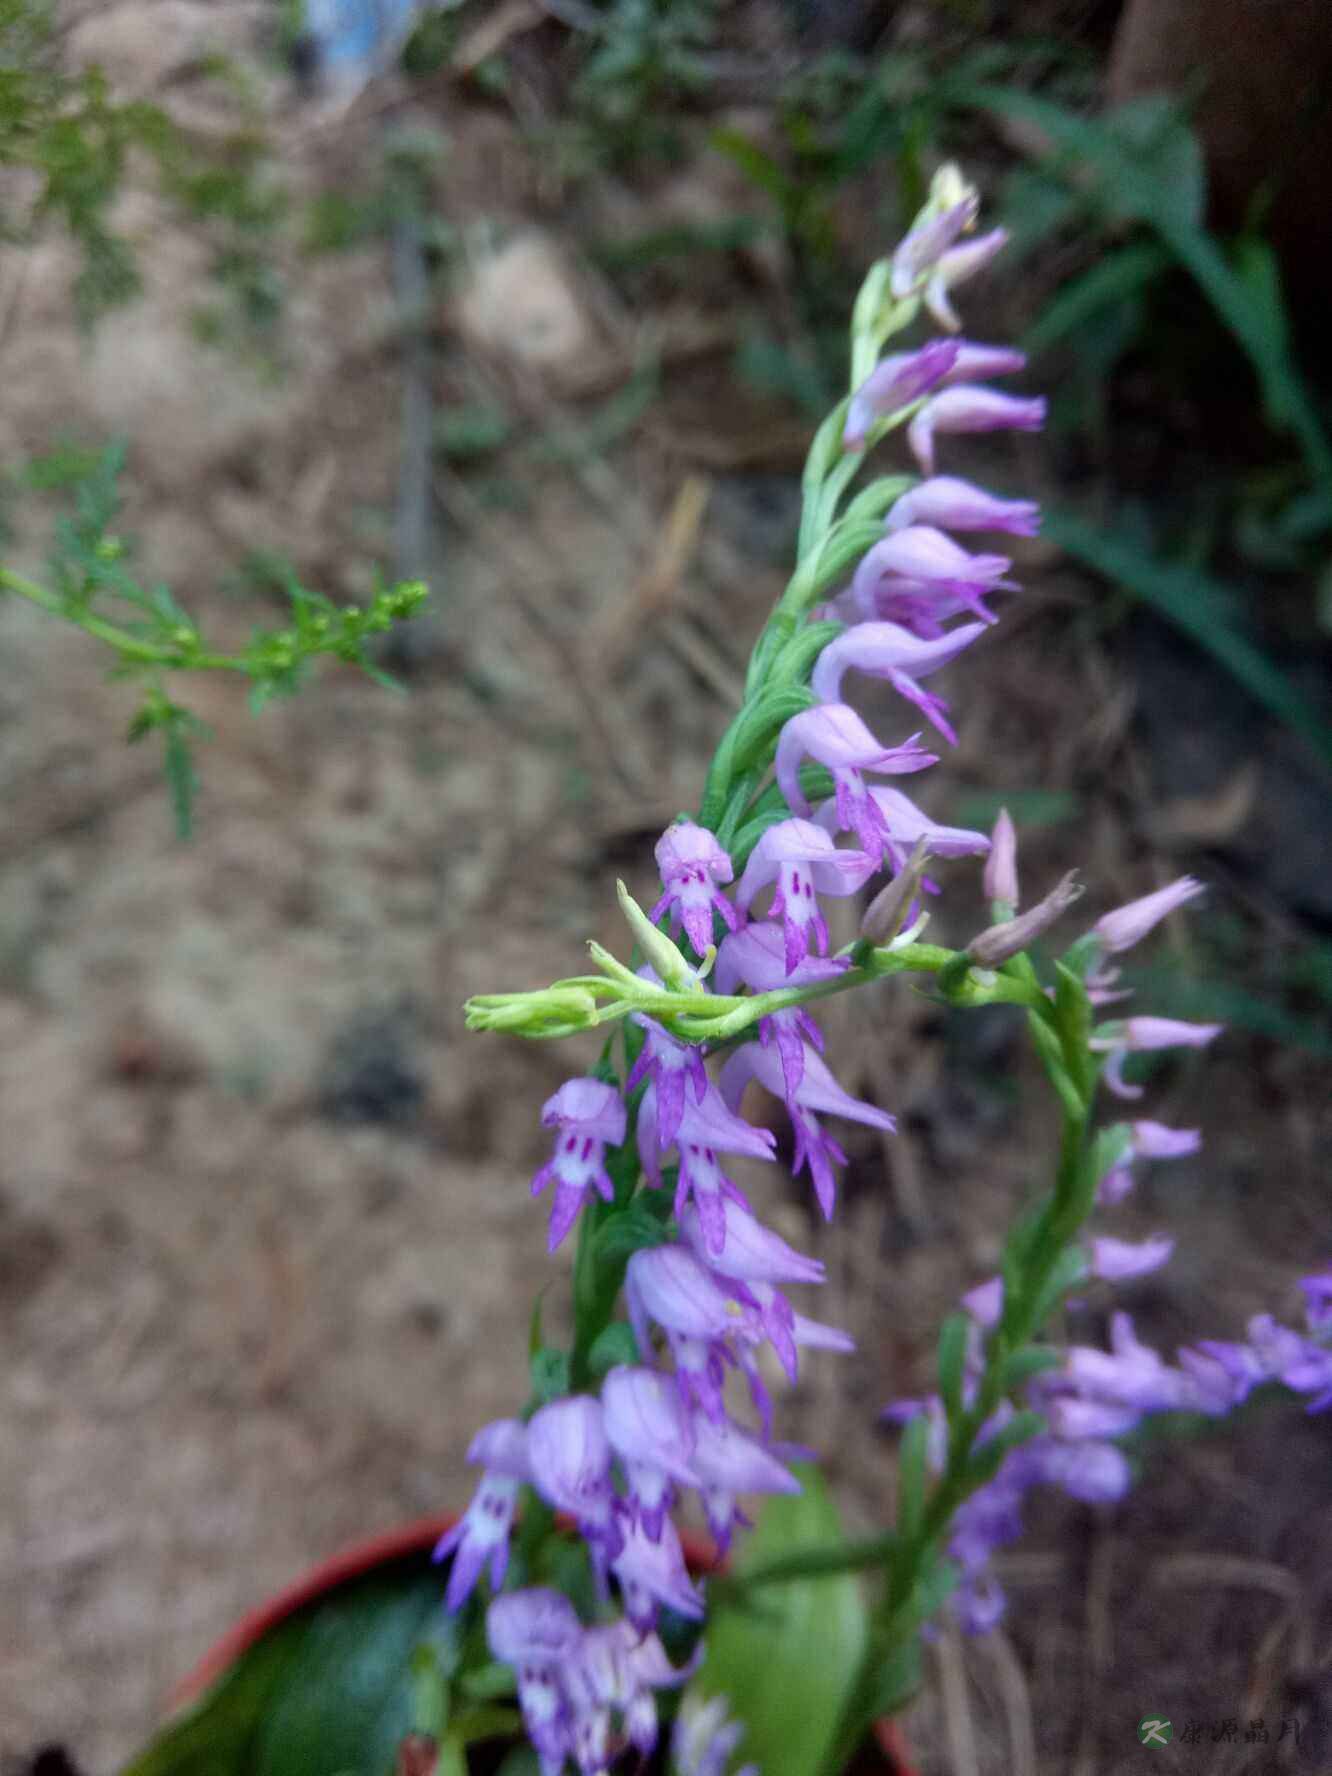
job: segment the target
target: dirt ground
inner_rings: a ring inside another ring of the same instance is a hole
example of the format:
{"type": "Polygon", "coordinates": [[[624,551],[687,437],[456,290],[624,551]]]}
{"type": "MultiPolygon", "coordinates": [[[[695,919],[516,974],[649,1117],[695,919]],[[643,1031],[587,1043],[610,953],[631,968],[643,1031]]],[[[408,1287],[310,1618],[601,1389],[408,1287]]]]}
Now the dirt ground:
{"type": "MultiPolygon", "coordinates": [[[[526,1180],[546,1150],[536,1108],[591,1052],[464,1035],[459,1006],[470,991],[532,985],[577,969],[585,937],[617,942],[614,877],[649,891],[652,838],[697,792],[791,542],[802,424],[733,372],[746,307],[779,307],[784,264],[765,246],[638,310],[580,248],[590,216],[603,233],[724,206],[727,180],[703,153],[642,190],[609,174],[566,194],[509,115],[457,83],[415,97],[448,128],[436,199],[467,245],[429,315],[435,409],[494,395],[518,418],[517,438],[482,469],[435,463],[430,612],[396,657],[404,698],[341,669],[255,720],[228,683],[191,686],[190,702],[212,727],[194,842],[175,840],[156,760],[119,742],[132,709],[92,643],[10,599],[0,609],[0,1319],[5,1349],[0,1486],[0,1755],[14,1766],[56,1741],[92,1776],[108,1776],[161,1718],[171,1686],[242,1610],[342,1543],[465,1499],[471,1431],[522,1400],[530,1300],[555,1275],[526,1180]],[[658,397],[604,449],[586,431],[650,351],[661,365],[658,397]]],[[[1246,1418],[1233,1435],[1161,1451],[1122,1510],[1102,1514],[1034,1504],[1031,1539],[1005,1563],[1014,1602],[1005,1633],[971,1646],[943,1638],[910,1725],[922,1772],[1144,1770],[1135,1724],[1150,1711],[1241,1727],[1177,1766],[1207,1771],[1332,1768],[1332,1524],[1326,1489],[1332,1425],[1288,1406],[1246,1418]],[[1261,1715],[1274,1743],[1243,1739],[1261,1715]]],[[[202,270],[190,233],[139,192],[125,199],[148,281],[144,297],[81,343],[69,318],[69,253],[51,244],[0,267],[0,453],[11,462],[68,435],[131,437],[127,519],[148,569],[222,634],[239,639],[274,607],[228,577],[252,548],[282,549],[311,585],[352,598],[391,555],[404,380],[386,246],[292,261],[280,381],[195,341],[188,322],[202,270]]],[[[962,739],[921,792],[939,818],[1036,787],[1075,796],[1077,814],[1024,840],[1023,879],[1037,888],[1076,864],[1089,884],[1088,916],[1191,868],[1249,981],[1300,946],[1309,915],[1266,861],[1312,839],[1285,746],[1155,629],[1105,625],[1106,594],[1038,543],[1022,547],[1023,599],[949,679],[962,739]]],[[[924,1386],[940,1314],[994,1265],[1006,1220],[1041,1175],[1050,1119],[1009,1018],[954,1019],[902,987],[828,1016],[830,1049],[856,1087],[898,1113],[896,1137],[853,1142],[842,1214],[825,1230],[791,1186],[773,1218],[830,1266],[819,1314],[856,1332],[856,1356],[812,1363],[782,1414],[783,1434],[820,1445],[852,1522],[873,1523],[890,1501],[890,1446],[874,1424],[880,1403],[924,1386]]],[[[1206,1130],[1206,1153],[1148,1177],[1115,1231],[1171,1230],[1180,1244],[1169,1269],[1120,1293],[1155,1340],[1238,1335],[1250,1311],[1294,1312],[1293,1279],[1328,1258],[1326,1062],[1236,1031],[1202,1062],[1163,1070],[1149,1114],[1206,1130]]],[[[85,27],[116,77],[184,92],[202,43],[247,33],[252,13],[173,2],[108,8],[85,27]]],[[[383,120],[372,103],[335,128],[272,104],[283,161],[310,190],[372,160],[383,120]]],[[[1049,494],[1058,468],[1037,441],[949,460],[1049,494]]],[[[983,918],[978,880],[958,866],[936,914],[940,941],[962,940],[983,918]]],[[[20,513],[19,562],[41,563],[40,515],[20,513]]],[[[1161,949],[1187,968],[1195,938],[1171,932],[1161,949]]]]}

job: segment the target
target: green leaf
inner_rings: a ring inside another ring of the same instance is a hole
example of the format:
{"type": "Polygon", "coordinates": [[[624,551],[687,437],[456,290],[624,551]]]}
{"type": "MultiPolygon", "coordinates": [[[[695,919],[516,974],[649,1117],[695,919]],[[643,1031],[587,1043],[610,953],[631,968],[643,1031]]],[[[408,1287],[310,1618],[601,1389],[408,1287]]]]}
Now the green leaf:
{"type": "Polygon", "coordinates": [[[1032,1326],[1037,1329],[1043,1325],[1068,1292],[1084,1283],[1087,1276],[1087,1261],[1081,1249],[1074,1245],[1063,1249],[1035,1299],[1032,1326]]]}
{"type": "Polygon", "coordinates": [[[1173,262],[1166,248],[1154,242],[1139,242],[1103,256],[1086,272],[1063,286],[1022,340],[1023,349],[1035,357],[1083,326],[1105,308],[1125,303],[1164,273],[1173,262]]]}
{"type": "Polygon", "coordinates": [[[538,1402],[543,1405],[562,1397],[570,1391],[570,1359],[567,1352],[551,1347],[542,1347],[535,1352],[530,1361],[530,1379],[533,1392],[538,1402]]]}
{"type": "Polygon", "coordinates": [[[972,1322],[965,1313],[953,1313],[946,1318],[940,1333],[938,1364],[940,1394],[950,1421],[962,1411],[962,1397],[965,1361],[972,1322]]]}
{"type": "Polygon", "coordinates": [[[442,1611],[443,1574],[424,1553],[399,1560],[339,1586],[276,1625],[238,1660],[191,1712],[163,1731],[125,1770],[122,1776],[310,1776],[311,1772],[347,1772],[349,1776],[384,1776],[393,1769],[396,1746],[416,1726],[424,1648],[441,1683],[450,1679],[462,1656],[462,1617],[449,1618],[442,1611]]]}
{"type": "Polygon", "coordinates": [[[601,1379],[612,1368],[619,1365],[634,1364],[639,1361],[638,1345],[632,1328],[626,1321],[615,1321],[603,1329],[592,1343],[588,1356],[588,1368],[593,1379],[601,1379]]]}
{"type": "Polygon", "coordinates": [[[1016,1392],[1022,1388],[1034,1377],[1058,1367],[1062,1360],[1061,1353],[1052,1347],[1036,1345],[1030,1345],[1011,1354],[1004,1362],[1000,1376],[1000,1386],[1006,1395],[1016,1392]]]}
{"type": "MultiPolygon", "coordinates": [[[[705,1660],[693,1686],[703,1695],[726,1695],[732,1715],[745,1724],[744,1757],[766,1771],[805,1776],[824,1767],[867,1640],[867,1617],[858,1582],[849,1573],[801,1580],[764,1588],[745,1603],[720,1603],[710,1615],[705,1660]]],[[[802,1494],[769,1500],[737,1563],[738,1576],[776,1560],[787,1548],[836,1543],[844,1539],[836,1511],[818,1471],[801,1466],[802,1494]]]]}
{"type": "Polygon", "coordinates": [[[929,1422],[924,1413],[920,1413],[906,1424],[898,1460],[898,1534],[903,1543],[909,1542],[915,1535],[924,1513],[926,1473],[929,1432],[929,1422]]]}

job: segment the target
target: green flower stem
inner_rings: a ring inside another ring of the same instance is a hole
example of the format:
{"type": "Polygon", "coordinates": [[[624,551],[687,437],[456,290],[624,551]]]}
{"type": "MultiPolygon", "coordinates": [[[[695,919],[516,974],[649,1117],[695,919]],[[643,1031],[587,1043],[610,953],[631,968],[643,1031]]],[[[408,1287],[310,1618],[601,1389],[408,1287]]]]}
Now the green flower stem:
{"type": "MultiPolygon", "coordinates": [[[[848,1696],[833,1755],[825,1776],[839,1776],[846,1760],[858,1748],[875,1717],[905,1702],[914,1672],[914,1649],[919,1633],[918,1593],[928,1572],[938,1564],[947,1530],[958,1508],[991,1476],[974,1464],[979,1434],[1010,1391],[1005,1381],[1010,1359],[1030,1343],[1053,1308],[1051,1287],[1094,1202],[1098,1171],[1090,1132],[1095,1076],[1077,1010],[1062,1009],[1042,994],[1029,1014],[1036,1046],[1052,1076],[1064,1108],[1058,1169],[1052,1197],[1037,1219],[1015,1278],[1006,1276],[1003,1317],[986,1342],[983,1370],[971,1405],[950,1415],[948,1450],[943,1471],[916,1523],[900,1522],[897,1534],[883,1542],[887,1587],[876,1615],[861,1669],[848,1696]],[[1070,1077],[1078,1079],[1083,1089],[1068,1090],[1070,1077]]],[[[1035,975],[1026,956],[1009,965],[1017,985],[1034,986],[1035,975]]],[[[858,1549],[848,1548],[847,1565],[857,1564],[858,1549]]]]}
{"type": "Polygon", "coordinates": [[[89,611],[80,609],[49,589],[7,568],[0,567],[0,588],[14,593],[50,613],[74,624],[90,635],[110,646],[127,662],[178,669],[247,671],[243,659],[192,649],[185,643],[175,647],[151,644],[89,611]]]}

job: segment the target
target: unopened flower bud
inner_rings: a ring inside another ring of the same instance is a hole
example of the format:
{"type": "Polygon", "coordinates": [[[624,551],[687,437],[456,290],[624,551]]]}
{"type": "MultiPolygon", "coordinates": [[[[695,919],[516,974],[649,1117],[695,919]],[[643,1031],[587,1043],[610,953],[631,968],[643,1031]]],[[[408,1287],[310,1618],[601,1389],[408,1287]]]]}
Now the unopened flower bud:
{"type": "Polygon", "coordinates": [[[973,963],[985,967],[996,967],[1021,952],[1055,923],[1084,892],[1074,872],[1069,872],[1045,898],[1024,913],[989,928],[973,939],[966,951],[973,963]]]}
{"type": "Polygon", "coordinates": [[[645,958],[666,985],[676,991],[688,991],[696,988],[700,977],[698,972],[690,966],[679,949],[664,932],[658,929],[629,893],[623,881],[617,881],[617,897],[622,911],[645,958]]]}
{"type": "Polygon", "coordinates": [[[1006,808],[1001,808],[994,826],[990,849],[983,875],[983,890],[988,900],[1016,911],[1020,896],[1017,868],[1017,837],[1015,827],[1006,808]]]}
{"type": "Polygon", "coordinates": [[[922,879],[930,857],[927,841],[923,836],[917,839],[911,855],[902,870],[888,882],[871,903],[861,921],[861,935],[880,947],[890,944],[901,930],[911,907],[919,897],[922,879]]]}

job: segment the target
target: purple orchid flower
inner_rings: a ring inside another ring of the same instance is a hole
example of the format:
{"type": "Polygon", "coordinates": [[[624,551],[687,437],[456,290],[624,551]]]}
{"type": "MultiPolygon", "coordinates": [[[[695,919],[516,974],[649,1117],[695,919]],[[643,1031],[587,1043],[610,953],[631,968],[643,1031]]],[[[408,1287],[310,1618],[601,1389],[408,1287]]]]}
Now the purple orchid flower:
{"type": "Polygon", "coordinates": [[[673,1667],[657,1634],[642,1635],[632,1623],[624,1619],[584,1631],[566,1661],[563,1673],[564,1689],[573,1706],[575,1753],[582,1769],[596,1773],[606,1768],[612,1710],[620,1712],[629,1741],[645,1757],[656,1746],[658,1727],[654,1690],[682,1685],[699,1665],[698,1654],[681,1668],[673,1667]]]}
{"type": "Polygon", "coordinates": [[[703,1596],[690,1580],[679,1537],[671,1520],[665,1517],[659,1538],[651,1540],[636,1523],[627,1528],[622,1549],[611,1563],[611,1569],[620,1586],[628,1619],[644,1633],[655,1627],[661,1604],[687,1617],[698,1620],[704,1613],[703,1596]]]}
{"type": "Polygon", "coordinates": [[[895,501],[885,520],[885,528],[892,533],[914,525],[949,531],[995,531],[1027,537],[1038,535],[1040,514],[1036,501],[1002,499],[960,478],[936,476],[919,483],[895,501]]]}
{"type": "Polygon", "coordinates": [[[1000,346],[961,339],[950,342],[956,345],[957,355],[942,379],[944,388],[963,383],[985,382],[992,377],[1018,373],[1027,367],[1027,355],[1014,347],[1000,346]]]}
{"type": "Polygon", "coordinates": [[[1151,1273],[1165,1264],[1173,1253],[1175,1241],[1167,1236],[1157,1235],[1140,1242],[1132,1242],[1110,1237],[1096,1237],[1091,1242],[1091,1271],[1094,1276],[1110,1281],[1123,1281],[1151,1273]]]}
{"type": "Polygon", "coordinates": [[[876,423],[897,413],[940,384],[955,365],[960,346],[954,341],[935,340],[910,353],[894,354],[882,359],[850,399],[843,434],[843,446],[850,451],[863,447],[871,430],[876,423]]]}
{"type": "Polygon", "coordinates": [[[467,1451],[467,1462],[483,1469],[480,1484],[462,1519],[437,1542],[432,1557],[437,1563],[453,1555],[445,1597],[446,1611],[454,1614],[470,1595],[488,1563],[491,1590],[498,1593],[507,1570],[510,1531],[520,1484],[530,1478],[525,1427],[517,1420],[498,1420],[480,1429],[467,1451]]]}
{"type": "Polygon", "coordinates": [[[976,433],[1004,429],[1035,431],[1043,428],[1047,409],[1046,399],[1013,396],[979,385],[957,385],[944,389],[929,398],[916,414],[908,428],[908,442],[926,477],[935,473],[934,442],[936,434],[976,433]]]}
{"type": "Polygon", "coordinates": [[[786,944],[786,972],[789,977],[809,950],[811,932],[820,954],[827,954],[828,928],[817,903],[816,892],[840,898],[856,893],[878,868],[878,856],[852,850],[839,850],[828,833],[806,819],[792,819],[776,823],[763,833],[750,857],[737,890],[738,904],[747,911],[756,895],[773,880],[778,885],[770,911],[773,918],[781,920],[786,944]]]}
{"type": "Polygon", "coordinates": [[[674,931],[682,924],[693,950],[702,958],[712,944],[714,911],[720,914],[732,932],[740,926],[739,914],[718,887],[733,881],[733,868],[730,858],[711,832],[687,820],[668,827],[655,847],[655,857],[665,892],[648,915],[655,923],[669,907],[674,931]]]}
{"type": "Polygon", "coordinates": [[[722,1391],[726,1367],[735,1365],[734,1339],[759,1336],[752,1317],[728,1297],[705,1266],[682,1244],[639,1249],[628,1261],[625,1285],[626,1305],[644,1363],[653,1362],[651,1327],[654,1323],[663,1329],[676,1365],[676,1380],[686,1405],[695,1406],[714,1419],[723,1415],[722,1391]]]}
{"type": "Polygon", "coordinates": [[[681,1400],[679,1390],[670,1379],[654,1369],[618,1365],[605,1376],[601,1396],[605,1429],[609,1442],[623,1464],[629,1488],[630,1509],[649,1540],[657,1540],[674,1495],[672,1483],[696,1487],[700,1482],[688,1460],[693,1441],[692,1421],[681,1400]]]}
{"type": "Polygon", "coordinates": [[[829,767],[833,776],[840,829],[855,832],[865,853],[879,859],[887,839],[887,827],[862,778],[862,770],[892,775],[919,771],[937,762],[937,756],[918,747],[916,735],[899,747],[883,748],[856,713],[845,704],[825,704],[796,715],[785,723],[776,748],[775,773],[782,793],[797,816],[806,817],[812,812],[799,783],[799,764],[806,755],[829,767]]]}
{"type": "MultiPolygon", "coordinates": [[[[718,955],[714,976],[717,993],[730,996],[741,983],[759,992],[833,979],[849,966],[849,958],[804,958],[789,969],[790,934],[769,922],[752,922],[741,931],[724,939],[718,955]]],[[[759,1041],[775,1044],[781,1056],[789,1093],[797,1090],[803,1071],[804,1045],[808,1043],[821,1053],[824,1039],[815,1020],[803,1006],[784,1008],[759,1019],[759,1041]]]]}
{"type": "Polygon", "coordinates": [[[664,1149],[676,1138],[684,1112],[687,1085],[692,1086],[695,1101],[701,1104],[710,1086],[699,1046],[678,1040],[653,1020],[636,1014],[634,1020],[646,1033],[644,1046],[626,1081],[626,1092],[633,1090],[645,1077],[651,1079],[654,1090],[655,1120],[658,1142],[664,1149]]]}
{"type": "Polygon", "coordinates": [[[802,1083],[793,1095],[787,1099],[780,1058],[758,1043],[747,1043],[735,1050],[722,1069],[718,1087],[727,1103],[737,1109],[750,1078],[757,1078],[772,1094],[784,1098],[793,1125],[796,1147],[793,1169],[795,1176],[808,1164],[816,1195],[825,1219],[832,1219],[836,1187],[832,1164],[846,1164],[846,1154],[820,1126],[816,1114],[833,1114],[890,1132],[896,1127],[893,1116],[844,1092],[820,1056],[810,1048],[805,1053],[802,1083]]]}
{"type": "Polygon", "coordinates": [[[737,1493],[793,1494],[802,1491],[799,1481],[764,1445],[726,1419],[716,1422],[701,1418],[697,1423],[692,1462],[700,1479],[700,1492],[710,1529],[721,1552],[727,1551],[735,1525],[749,1523],[736,1506],[737,1493]]]}
{"type": "MultiPolygon", "coordinates": [[[[741,1722],[728,1719],[729,1701],[719,1695],[704,1703],[687,1696],[677,1716],[672,1735],[671,1748],[673,1776],[724,1776],[730,1759],[746,1730],[741,1722]]],[[[747,1765],[737,1776],[760,1776],[757,1766],[747,1765]]]]}
{"type": "MultiPolygon", "coordinates": [[[[952,858],[986,854],[990,848],[991,840],[980,832],[938,825],[902,792],[888,785],[871,786],[870,793],[884,820],[888,834],[884,847],[884,861],[896,873],[905,867],[918,841],[923,840],[931,857],[952,858]]],[[[831,832],[836,830],[836,804],[831,800],[821,805],[815,814],[815,821],[831,832]]]]}
{"type": "Polygon", "coordinates": [[[1196,1129],[1179,1130],[1148,1120],[1140,1120],[1130,1124],[1130,1143],[1127,1151],[1099,1182],[1097,1188],[1097,1203],[1104,1205],[1119,1204],[1133,1188],[1131,1162],[1137,1159],[1166,1159],[1192,1155],[1201,1150],[1201,1132],[1196,1129]]]}
{"type": "Polygon", "coordinates": [[[627,1125],[626,1107],[614,1087],[595,1078],[581,1077],[566,1082],[541,1108],[542,1126],[558,1130],[553,1157],[533,1177],[531,1191],[536,1197],[553,1181],[556,1187],[549,1226],[548,1251],[553,1252],[567,1235],[592,1189],[608,1202],[613,1201],[613,1186],[604,1165],[605,1146],[623,1143],[627,1125]]]}
{"type": "Polygon", "coordinates": [[[935,640],[924,640],[895,623],[868,622],[854,626],[828,644],[818,659],[811,680],[811,688],[822,703],[840,702],[841,680],[847,670],[857,670],[888,681],[899,694],[916,706],[952,745],[958,737],[947,719],[947,703],[924,690],[918,679],[948,665],[986,630],[987,625],[979,622],[957,627],[935,640]]]}
{"type": "Polygon", "coordinates": [[[997,620],[984,599],[995,590],[1014,589],[1014,583],[1006,578],[1012,561],[998,554],[971,554],[940,530],[922,523],[891,531],[865,554],[853,575],[846,603],[860,620],[895,622],[928,641],[942,638],[944,621],[966,609],[987,625],[997,620]]]}
{"type": "Polygon", "coordinates": [[[917,286],[934,274],[942,257],[974,224],[979,212],[979,200],[975,193],[968,192],[956,202],[937,214],[914,224],[896,248],[892,257],[890,275],[890,291],[895,300],[901,301],[915,292],[917,286]]]}
{"type": "MultiPolygon", "coordinates": [[[[769,1130],[754,1127],[731,1111],[711,1083],[699,1105],[685,1103],[676,1137],[679,1160],[674,1212],[678,1218],[691,1195],[696,1205],[712,1251],[720,1254],[725,1240],[725,1200],[747,1205],[743,1191],[720,1170],[719,1152],[772,1160],[776,1140],[769,1130]]],[[[660,1148],[656,1123],[656,1094],[650,1086],[640,1105],[637,1136],[644,1169],[651,1183],[660,1184],[660,1148]]]]}
{"type": "Polygon", "coordinates": [[[1305,1297],[1306,1319],[1311,1332],[1321,1332],[1332,1330],[1332,1270],[1301,1278],[1300,1287],[1305,1297]]]}
{"type": "Polygon", "coordinates": [[[1122,1073],[1124,1059],[1129,1053],[1153,1051],[1174,1047],[1204,1047],[1215,1039],[1225,1028],[1220,1024],[1198,1024],[1157,1017],[1141,1016],[1128,1019],[1119,1024],[1105,1026],[1094,1032],[1089,1042],[1090,1050],[1109,1054],[1103,1076],[1107,1086],[1115,1095],[1125,1099],[1141,1098],[1142,1088],[1125,1083],[1122,1073]]]}
{"type": "Polygon", "coordinates": [[[959,331],[961,324],[949,301],[949,291],[986,267],[1007,243],[1009,236],[1005,229],[997,228],[972,241],[959,243],[950,247],[940,255],[926,284],[924,295],[925,306],[937,324],[950,332],[959,331]]]}
{"type": "Polygon", "coordinates": [[[601,1402],[584,1394],[558,1399],[539,1409],[528,1422],[526,1436],[531,1482],[547,1503],[570,1513],[588,1538],[616,1541],[611,1480],[612,1450],[606,1433],[601,1402]]]}
{"type": "Polygon", "coordinates": [[[560,1682],[561,1669],[581,1638],[582,1630],[571,1604],[558,1591],[536,1587],[503,1594],[492,1602],[487,1613],[487,1633],[491,1651],[497,1660],[515,1667],[519,1701],[525,1729],[542,1763],[542,1776],[558,1776],[573,1748],[572,1715],[560,1682]]]}
{"type": "Polygon", "coordinates": [[[1102,950],[1111,955],[1134,947],[1159,923],[1172,912],[1206,892],[1204,885],[1186,875],[1154,893],[1129,903],[1102,917],[1094,927],[1094,933],[1102,950]]]}

